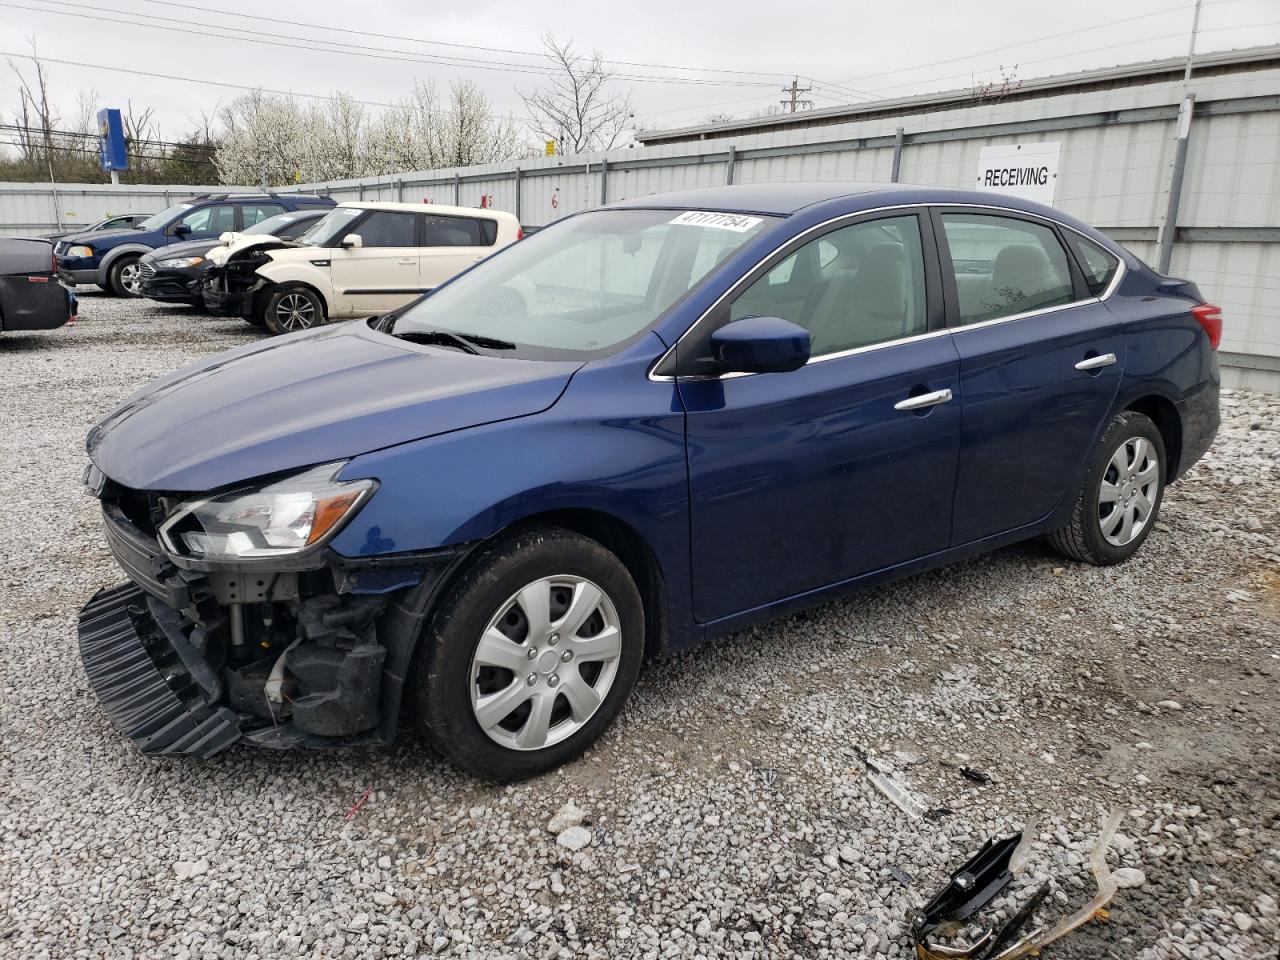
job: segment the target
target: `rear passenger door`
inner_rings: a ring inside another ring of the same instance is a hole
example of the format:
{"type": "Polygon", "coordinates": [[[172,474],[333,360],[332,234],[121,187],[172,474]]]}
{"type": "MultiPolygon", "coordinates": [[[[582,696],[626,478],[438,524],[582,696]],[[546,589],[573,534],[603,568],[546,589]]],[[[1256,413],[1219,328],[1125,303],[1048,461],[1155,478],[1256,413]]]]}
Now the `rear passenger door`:
{"type": "Polygon", "coordinates": [[[423,214],[424,238],[420,256],[420,270],[421,284],[425,291],[433,289],[488,255],[496,242],[497,224],[494,220],[449,215],[423,214]]]}
{"type": "Polygon", "coordinates": [[[1064,229],[1030,214],[941,207],[934,211],[947,296],[948,318],[960,358],[960,393],[963,417],[952,543],[960,545],[1021,528],[1043,519],[1077,488],[1081,465],[1100,432],[1118,389],[1123,367],[1125,341],[1119,323],[1094,293],[1062,241],[1064,229]]]}

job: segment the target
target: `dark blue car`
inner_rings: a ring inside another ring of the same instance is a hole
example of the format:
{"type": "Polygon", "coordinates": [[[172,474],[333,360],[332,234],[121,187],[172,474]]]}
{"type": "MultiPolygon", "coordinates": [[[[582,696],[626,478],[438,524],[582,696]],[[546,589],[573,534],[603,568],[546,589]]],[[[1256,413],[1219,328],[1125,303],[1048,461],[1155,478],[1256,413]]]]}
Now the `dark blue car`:
{"type": "Polygon", "coordinates": [[[142,295],[142,278],[139,271],[139,259],[154,250],[183,241],[215,240],[223,233],[240,231],[272,216],[295,210],[326,210],[336,205],[329,197],[270,194],[206,194],[174,205],[130,227],[62,236],[55,245],[60,280],[71,285],[92,283],[117,296],[134,297],[142,295]]]}
{"type": "Polygon", "coordinates": [[[1089,226],[1036,204],[959,190],[825,183],[720,188],[649,197],[570,217],[486,260],[400,312],[244,346],[157,380],[107,416],[90,433],[88,485],[102,501],[107,539],[130,582],[98,593],[81,612],[80,641],[87,674],[107,710],[144,752],[210,755],[239,741],[272,747],[387,743],[408,716],[457,764],[485,778],[511,779],[543,772],[584,750],[620,710],[646,658],[880,582],[1042,534],[1070,558],[1101,565],[1127,560],[1153,530],[1164,490],[1207,450],[1218,425],[1220,315],[1189,282],[1161,276],[1089,226]]]}

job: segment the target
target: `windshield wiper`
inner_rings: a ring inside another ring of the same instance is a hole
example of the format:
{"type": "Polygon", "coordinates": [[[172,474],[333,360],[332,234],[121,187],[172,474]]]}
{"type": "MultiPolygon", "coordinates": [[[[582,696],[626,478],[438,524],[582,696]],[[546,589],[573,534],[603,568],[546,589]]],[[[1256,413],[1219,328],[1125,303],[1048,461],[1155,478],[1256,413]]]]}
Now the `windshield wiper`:
{"type": "Polygon", "coordinates": [[[407,331],[390,334],[396,338],[408,340],[412,342],[430,345],[452,346],[471,354],[478,355],[479,351],[465,339],[458,335],[450,332],[436,330],[438,331],[407,331]]]}
{"type": "Polygon", "coordinates": [[[504,350],[511,350],[516,349],[516,344],[506,340],[480,335],[456,333],[454,335],[474,345],[485,349],[504,350]]]}
{"type": "Polygon", "coordinates": [[[479,354],[478,348],[486,350],[515,350],[517,345],[513,342],[481,335],[467,334],[443,330],[432,330],[428,331],[410,330],[393,333],[397,316],[384,325],[380,324],[381,330],[395,337],[409,340],[420,343],[456,346],[470,353],[479,354]]]}

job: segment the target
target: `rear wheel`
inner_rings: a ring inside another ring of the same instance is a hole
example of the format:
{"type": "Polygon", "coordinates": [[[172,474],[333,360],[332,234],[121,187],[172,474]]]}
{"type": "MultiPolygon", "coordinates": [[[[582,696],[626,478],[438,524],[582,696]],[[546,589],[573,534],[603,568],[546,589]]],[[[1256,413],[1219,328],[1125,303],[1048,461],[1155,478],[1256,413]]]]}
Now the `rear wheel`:
{"type": "Polygon", "coordinates": [[[268,330],[276,335],[309,329],[325,322],[324,307],[318,295],[308,288],[296,285],[278,288],[266,298],[262,319],[268,330]]]}
{"type": "Polygon", "coordinates": [[[1162,435],[1150,418],[1134,411],[1123,411],[1113,419],[1096,448],[1068,525],[1049,535],[1049,542],[1060,552],[1071,558],[1099,565],[1108,565],[1125,561],[1139,549],[1155,524],[1162,499],[1166,462],[1166,453],[1162,435]]]}
{"type": "Polygon", "coordinates": [[[134,298],[142,296],[142,282],[139,267],[139,258],[135,256],[123,256],[113,263],[109,271],[108,284],[110,292],[117,296],[134,298]]]}
{"type": "Polygon", "coordinates": [[[635,685],[643,655],[644,617],[638,589],[624,565],[599,543],[561,528],[540,526],[482,550],[443,599],[420,642],[410,695],[420,728],[454,764],[482,778],[499,781],[523,779],[551,769],[578,755],[595,741],[612,720],[635,685]]]}

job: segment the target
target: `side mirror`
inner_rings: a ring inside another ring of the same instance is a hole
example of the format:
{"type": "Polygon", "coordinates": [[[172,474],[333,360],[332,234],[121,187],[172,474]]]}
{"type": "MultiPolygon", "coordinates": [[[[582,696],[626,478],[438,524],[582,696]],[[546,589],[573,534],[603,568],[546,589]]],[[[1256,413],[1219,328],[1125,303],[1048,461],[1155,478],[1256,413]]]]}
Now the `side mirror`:
{"type": "Polygon", "coordinates": [[[224,232],[219,237],[219,243],[223,245],[229,245],[236,240],[237,234],[233,232],[224,232]]]}
{"type": "Polygon", "coordinates": [[[357,249],[362,247],[362,239],[360,235],[352,233],[345,236],[340,243],[341,247],[347,249],[357,249]]]}
{"type": "Polygon", "coordinates": [[[192,228],[188,225],[184,223],[179,223],[173,227],[172,232],[174,236],[183,237],[190,235],[192,232],[192,228]]]}
{"type": "Polygon", "coordinates": [[[713,333],[710,339],[710,349],[717,368],[724,372],[760,373],[793,371],[805,365],[811,355],[811,337],[809,331],[789,321],[777,317],[753,316],[730,322],[713,333]]]}

